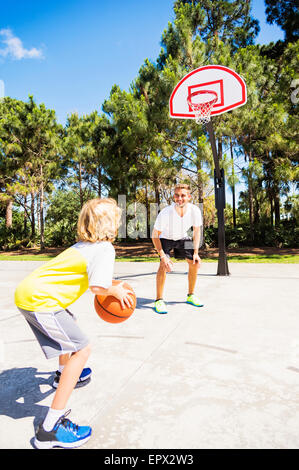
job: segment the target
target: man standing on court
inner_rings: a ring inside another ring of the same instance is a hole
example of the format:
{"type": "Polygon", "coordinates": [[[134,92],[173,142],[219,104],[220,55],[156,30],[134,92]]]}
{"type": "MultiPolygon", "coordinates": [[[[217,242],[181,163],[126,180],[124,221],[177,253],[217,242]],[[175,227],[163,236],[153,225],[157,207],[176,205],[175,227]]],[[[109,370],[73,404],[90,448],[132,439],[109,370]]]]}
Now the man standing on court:
{"type": "Polygon", "coordinates": [[[186,302],[197,307],[202,307],[198,297],[194,293],[198,270],[201,262],[198,252],[201,235],[202,217],[200,209],[195,205],[190,203],[191,197],[189,184],[179,184],[174,189],[173,204],[162,209],[155,222],[152,234],[152,241],[160,257],[160,263],[156,279],[156,299],[154,309],[157,313],[162,314],[167,313],[167,308],[163,298],[163,294],[166,277],[166,273],[171,271],[173,264],[170,258],[170,253],[173,248],[175,258],[185,258],[189,265],[188,278],[188,293],[186,302]],[[188,236],[187,232],[193,226],[193,240],[188,236]]]}

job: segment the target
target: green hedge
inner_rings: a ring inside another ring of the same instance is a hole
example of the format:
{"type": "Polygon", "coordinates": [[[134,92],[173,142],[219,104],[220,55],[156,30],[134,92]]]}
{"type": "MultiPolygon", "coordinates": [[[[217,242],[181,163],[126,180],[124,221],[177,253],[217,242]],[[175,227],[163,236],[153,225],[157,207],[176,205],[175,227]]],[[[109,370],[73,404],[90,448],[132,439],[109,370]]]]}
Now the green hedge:
{"type": "MultiPolygon", "coordinates": [[[[293,248],[298,248],[299,232],[299,228],[294,220],[282,221],[278,227],[273,227],[270,225],[259,224],[254,227],[253,231],[251,231],[249,224],[243,224],[235,228],[226,226],[225,231],[226,246],[229,248],[234,248],[250,246],[263,246],[270,247],[293,248]]],[[[205,242],[211,247],[218,247],[218,229],[215,227],[210,227],[205,229],[205,242]]]]}

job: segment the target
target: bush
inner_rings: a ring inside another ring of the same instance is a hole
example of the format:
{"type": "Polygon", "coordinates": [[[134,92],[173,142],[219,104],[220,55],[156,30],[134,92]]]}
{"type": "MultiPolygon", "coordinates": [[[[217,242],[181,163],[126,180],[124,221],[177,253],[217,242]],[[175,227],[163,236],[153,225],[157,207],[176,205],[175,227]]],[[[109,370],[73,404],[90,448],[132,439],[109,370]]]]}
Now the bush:
{"type": "Polygon", "coordinates": [[[81,208],[79,198],[77,194],[71,191],[65,191],[59,190],[52,194],[48,201],[49,206],[47,212],[45,228],[45,244],[48,246],[67,246],[76,242],[76,231],[78,216],[81,208]]]}
{"type": "Polygon", "coordinates": [[[218,242],[218,230],[216,227],[210,226],[211,227],[206,227],[204,230],[204,240],[206,244],[210,247],[214,247],[217,246],[218,242]]]}
{"type": "Polygon", "coordinates": [[[294,220],[289,221],[285,220],[277,227],[273,227],[270,225],[260,225],[255,227],[254,234],[254,241],[255,245],[260,246],[273,246],[281,248],[294,248],[298,247],[298,240],[299,230],[294,220]]]}
{"type": "Polygon", "coordinates": [[[251,244],[251,237],[249,229],[250,228],[245,225],[246,226],[239,226],[235,228],[230,227],[226,227],[225,230],[226,245],[235,245],[236,247],[247,246],[251,244]]]}
{"type": "Polygon", "coordinates": [[[51,247],[68,246],[74,244],[76,241],[76,226],[70,224],[66,221],[62,221],[52,225],[48,224],[45,229],[45,245],[51,247]]]}
{"type": "MultiPolygon", "coordinates": [[[[261,224],[255,226],[253,232],[251,230],[249,224],[243,224],[235,228],[226,226],[225,231],[226,246],[229,248],[234,248],[250,246],[260,246],[284,248],[298,248],[299,232],[299,227],[296,226],[296,222],[293,219],[289,221],[287,220],[282,221],[278,227],[274,227],[268,224],[261,223],[261,224]]],[[[210,247],[218,246],[218,229],[214,227],[209,227],[205,229],[205,241],[210,247]]]]}
{"type": "Polygon", "coordinates": [[[30,241],[28,234],[24,232],[23,214],[17,211],[13,211],[12,227],[7,229],[6,225],[5,218],[0,218],[0,250],[12,250],[21,248],[27,246],[30,241]]]}

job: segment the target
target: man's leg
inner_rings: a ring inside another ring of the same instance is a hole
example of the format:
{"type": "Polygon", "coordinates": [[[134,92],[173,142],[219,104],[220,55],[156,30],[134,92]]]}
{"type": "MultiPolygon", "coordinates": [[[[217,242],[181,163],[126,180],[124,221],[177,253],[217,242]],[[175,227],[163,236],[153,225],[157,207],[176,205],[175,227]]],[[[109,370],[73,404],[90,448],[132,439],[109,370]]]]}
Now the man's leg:
{"type": "Polygon", "coordinates": [[[166,271],[164,265],[160,262],[159,268],[157,272],[156,279],[156,300],[162,299],[163,297],[164,288],[165,284],[166,276],[166,271]]]}
{"type": "Polygon", "coordinates": [[[189,266],[188,277],[188,295],[193,294],[194,292],[197,279],[197,274],[199,267],[199,263],[193,263],[193,261],[188,259],[187,260],[189,266]]]}
{"type": "Polygon", "coordinates": [[[169,253],[172,247],[172,241],[160,238],[161,245],[163,250],[162,255],[156,277],[156,299],[154,307],[154,310],[158,313],[164,314],[167,313],[167,308],[163,300],[163,296],[166,277],[166,273],[171,271],[172,262],[171,262],[169,253]]]}
{"type": "Polygon", "coordinates": [[[195,287],[197,278],[197,273],[200,266],[199,263],[194,263],[194,265],[192,260],[187,259],[188,265],[189,263],[188,280],[188,288],[187,303],[192,305],[196,307],[203,307],[203,305],[200,301],[197,295],[194,294],[195,287]]]}
{"type": "Polygon", "coordinates": [[[156,300],[154,304],[154,310],[159,314],[164,314],[168,313],[166,305],[163,299],[163,295],[166,276],[166,270],[165,266],[161,261],[160,264],[156,277],[156,300]]]}

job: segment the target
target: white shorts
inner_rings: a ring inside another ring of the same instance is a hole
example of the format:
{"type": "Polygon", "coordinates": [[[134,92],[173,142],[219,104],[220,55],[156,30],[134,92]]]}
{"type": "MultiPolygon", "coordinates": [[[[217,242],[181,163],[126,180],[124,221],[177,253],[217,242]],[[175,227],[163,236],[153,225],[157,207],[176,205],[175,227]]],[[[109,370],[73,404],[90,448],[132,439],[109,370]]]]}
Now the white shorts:
{"type": "Polygon", "coordinates": [[[38,341],[47,359],[53,358],[63,354],[75,352],[81,350],[89,344],[89,340],[81,331],[76,322],[74,315],[69,311],[67,309],[54,312],[36,312],[24,310],[18,307],[19,310],[27,321],[38,341]]]}

